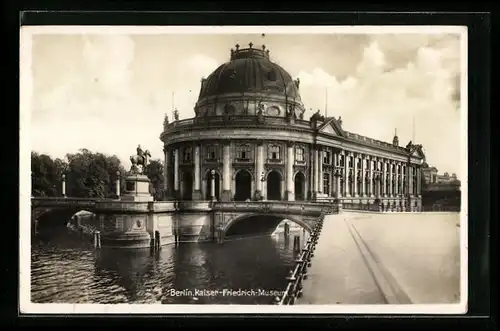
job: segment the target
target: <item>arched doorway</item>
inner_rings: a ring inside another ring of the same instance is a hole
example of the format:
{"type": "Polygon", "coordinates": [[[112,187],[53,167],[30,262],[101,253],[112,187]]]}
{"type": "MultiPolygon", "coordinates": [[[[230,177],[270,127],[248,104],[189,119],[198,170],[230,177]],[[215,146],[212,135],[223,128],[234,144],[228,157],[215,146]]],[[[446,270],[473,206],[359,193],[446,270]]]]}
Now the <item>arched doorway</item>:
{"type": "Polygon", "coordinates": [[[182,181],[183,185],[182,198],[184,200],[192,200],[193,182],[193,176],[191,172],[187,171],[183,173],[182,181]]]}
{"type": "Polygon", "coordinates": [[[295,200],[300,201],[306,200],[305,199],[305,176],[302,172],[298,172],[295,176],[294,180],[295,200]]]}
{"type": "Polygon", "coordinates": [[[272,170],[267,176],[267,199],[270,200],[281,200],[281,175],[278,171],[272,170]]]}
{"type": "MultiPolygon", "coordinates": [[[[212,184],[211,171],[213,170],[209,170],[206,175],[206,197],[205,195],[206,200],[211,200],[211,190],[212,184]]],[[[216,170],[214,176],[215,192],[215,196],[216,200],[219,200],[220,196],[220,176],[219,174],[216,170]]]]}
{"type": "Polygon", "coordinates": [[[239,170],[235,177],[235,193],[234,200],[239,201],[244,201],[248,199],[251,199],[252,194],[251,190],[252,178],[251,174],[246,170],[239,170]]]}

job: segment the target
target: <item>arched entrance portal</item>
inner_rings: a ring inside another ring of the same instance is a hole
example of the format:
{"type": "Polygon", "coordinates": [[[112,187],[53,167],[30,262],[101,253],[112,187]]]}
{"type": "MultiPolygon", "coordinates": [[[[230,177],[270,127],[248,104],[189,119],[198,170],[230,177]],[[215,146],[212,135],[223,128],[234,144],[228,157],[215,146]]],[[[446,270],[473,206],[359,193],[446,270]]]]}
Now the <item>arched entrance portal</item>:
{"type": "Polygon", "coordinates": [[[239,201],[244,201],[251,198],[252,193],[251,192],[251,187],[252,177],[250,173],[246,170],[239,170],[235,177],[235,193],[234,200],[239,201]]]}
{"type": "Polygon", "coordinates": [[[184,172],[183,174],[182,181],[183,185],[182,198],[184,200],[192,200],[193,182],[193,176],[191,172],[184,172]]]}
{"type": "Polygon", "coordinates": [[[302,172],[298,172],[295,176],[294,180],[295,200],[301,201],[305,200],[305,176],[302,172]]]}
{"type": "MultiPolygon", "coordinates": [[[[209,170],[206,175],[206,179],[205,177],[206,183],[206,200],[211,200],[211,190],[212,184],[211,171],[213,170],[209,170]]],[[[215,193],[215,199],[219,201],[220,195],[220,176],[218,172],[216,171],[214,175],[215,193]]]]}
{"type": "Polygon", "coordinates": [[[277,171],[272,171],[268,174],[267,179],[267,199],[270,200],[281,200],[281,174],[277,171]]]}

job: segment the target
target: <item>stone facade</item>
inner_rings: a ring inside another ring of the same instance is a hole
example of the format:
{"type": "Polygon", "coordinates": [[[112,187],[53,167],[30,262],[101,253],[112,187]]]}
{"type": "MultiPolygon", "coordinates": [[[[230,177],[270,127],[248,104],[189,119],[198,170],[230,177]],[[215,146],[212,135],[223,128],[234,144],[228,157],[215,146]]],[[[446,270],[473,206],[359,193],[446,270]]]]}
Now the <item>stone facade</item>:
{"type": "Polygon", "coordinates": [[[376,200],[390,201],[399,209],[406,205],[416,209],[420,205],[422,166],[425,157],[421,146],[410,143],[405,147],[399,146],[399,139],[395,136],[392,143],[379,141],[343,130],[341,119],[333,117],[325,118],[317,113],[307,120],[303,119],[305,108],[300,99],[299,90],[300,82],[283,73],[283,69],[269,60],[269,51],[251,48],[231,50],[231,60],[202,81],[200,97],[195,107],[196,117],[167,123],[160,138],[164,142],[165,164],[165,183],[166,199],[235,201],[256,200],[312,200],[337,199],[350,203],[372,203],[376,200]],[[248,86],[239,85],[237,93],[231,86],[231,78],[248,82],[248,86]],[[274,88],[266,87],[266,80],[279,80],[274,88]],[[245,74],[234,71],[245,65],[253,70],[246,69],[245,74]],[[280,80],[272,76],[272,71],[279,73],[280,80]],[[215,197],[211,196],[211,186],[215,186],[215,197]],[[287,86],[292,86],[293,90],[287,95],[287,86]]]}

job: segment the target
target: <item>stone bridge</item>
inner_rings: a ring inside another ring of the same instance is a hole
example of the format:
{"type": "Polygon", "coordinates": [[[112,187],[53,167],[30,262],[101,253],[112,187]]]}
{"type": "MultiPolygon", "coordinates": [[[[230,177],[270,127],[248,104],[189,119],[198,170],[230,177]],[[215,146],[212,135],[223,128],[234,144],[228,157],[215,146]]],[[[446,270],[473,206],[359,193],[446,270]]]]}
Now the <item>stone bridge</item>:
{"type": "Polygon", "coordinates": [[[338,206],[331,203],[309,202],[269,201],[252,201],[250,202],[215,202],[212,208],[215,217],[214,222],[216,230],[220,231],[223,237],[253,234],[271,234],[282,220],[287,219],[303,227],[306,231],[311,232],[321,213],[330,214],[339,212],[338,206]]]}
{"type": "Polygon", "coordinates": [[[137,234],[142,233],[144,237],[144,242],[148,242],[148,238],[159,232],[163,242],[175,237],[180,241],[222,241],[227,237],[271,234],[282,220],[287,219],[301,226],[307,231],[311,231],[321,213],[331,214],[339,212],[338,205],[331,202],[254,201],[246,202],[177,201],[153,201],[139,202],[114,199],[56,198],[43,198],[32,198],[32,223],[39,226],[64,225],[77,211],[86,210],[96,214],[93,225],[102,231],[104,237],[108,233],[113,236],[132,233],[137,234]]]}
{"type": "Polygon", "coordinates": [[[87,211],[94,212],[96,208],[96,203],[101,199],[91,198],[75,198],[53,197],[33,197],[31,200],[31,219],[32,223],[36,221],[43,223],[52,222],[63,220],[64,222],[68,220],[76,213],[83,210],[87,211]]]}

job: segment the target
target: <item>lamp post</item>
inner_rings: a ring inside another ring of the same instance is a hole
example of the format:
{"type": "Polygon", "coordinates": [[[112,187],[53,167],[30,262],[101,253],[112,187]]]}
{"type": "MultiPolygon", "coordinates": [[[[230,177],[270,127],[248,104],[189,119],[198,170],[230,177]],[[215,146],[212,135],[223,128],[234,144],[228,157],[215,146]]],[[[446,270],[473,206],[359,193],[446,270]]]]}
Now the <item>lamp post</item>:
{"type": "Polygon", "coordinates": [[[64,174],[62,174],[62,195],[65,199],[67,197],[66,194],[66,175],[64,174]]]}
{"type": "Polygon", "coordinates": [[[120,171],[117,171],[116,173],[117,177],[116,182],[116,195],[119,200],[120,196],[120,171]]]}

